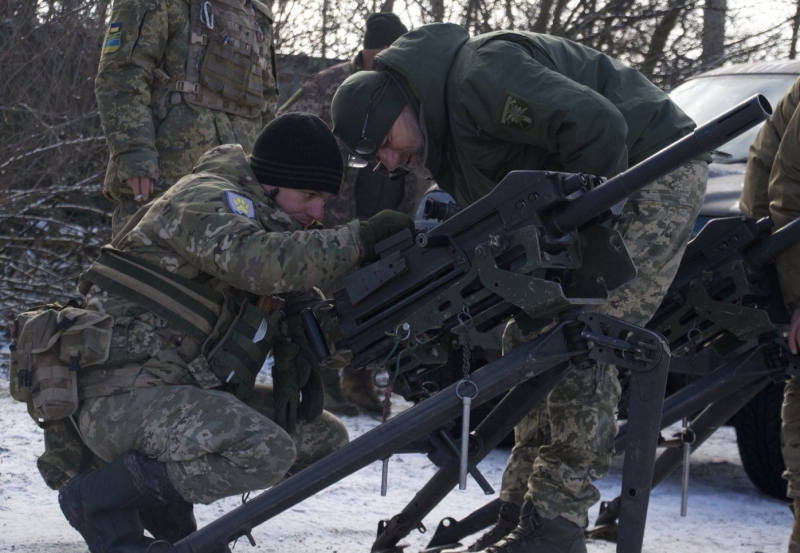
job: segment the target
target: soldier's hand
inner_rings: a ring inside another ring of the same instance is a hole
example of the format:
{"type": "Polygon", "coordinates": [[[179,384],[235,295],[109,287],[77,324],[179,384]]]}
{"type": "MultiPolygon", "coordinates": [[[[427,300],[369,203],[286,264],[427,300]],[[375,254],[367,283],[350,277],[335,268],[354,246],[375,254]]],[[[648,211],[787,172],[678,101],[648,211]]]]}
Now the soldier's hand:
{"type": "Polygon", "coordinates": [[[290,434],[294,433],[300,399],[301,384],[298,378],[299,374],[295,367],[295,362],[301,347],[293,342],[278,340],[273,347],[273,353],[274,363],[272,368],[274,401],[275,405],[275,422],[290,434]]]}
{"type": "Polygon", "coordinates": [[[389,210],[384,210],[371,217],[368,221],[360,222],[359,235],[364,251],[364,259],[370,259],[375,256],[375,250],[374,248],[376,244],[405,229],[414,230],[414,222],[410,217],[400,212],[389,210]]]}
{"type": "Polygon", "coordinates": [[[149,177],[143,176],[136,176],[126,179],[126,184],[133,192],[135,201],[140,202],[146,202],[153,193],[154,192],[155,180],[149,177]]]}
{"type": "Polygon", "coordinates": [[[788,343],[791,353],[796,355],[800,349],[800,306],[793,311],[790,328],[788,335],[788,343]]]}

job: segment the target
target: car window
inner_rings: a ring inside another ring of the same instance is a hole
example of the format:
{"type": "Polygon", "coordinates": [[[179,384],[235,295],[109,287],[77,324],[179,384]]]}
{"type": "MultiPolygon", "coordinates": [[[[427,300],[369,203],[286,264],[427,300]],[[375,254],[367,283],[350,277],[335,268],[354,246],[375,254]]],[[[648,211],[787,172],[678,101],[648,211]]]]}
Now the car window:
{"type": "MultiPolygon", "coordinates": [[[[796,79],[798,75],[778,74],[735,74],[731,75],[717,75],[692,79],[680,85],[670,92],[670,97],[700,126],[735,105],[758,93],[765,95],[773,107],[786,93],[796,79]]],[[[746,162],[749,145],[753,142],[760,126],[756,126],[718,149],[714,154],[714,161],[724,163],[746,162]]]]}

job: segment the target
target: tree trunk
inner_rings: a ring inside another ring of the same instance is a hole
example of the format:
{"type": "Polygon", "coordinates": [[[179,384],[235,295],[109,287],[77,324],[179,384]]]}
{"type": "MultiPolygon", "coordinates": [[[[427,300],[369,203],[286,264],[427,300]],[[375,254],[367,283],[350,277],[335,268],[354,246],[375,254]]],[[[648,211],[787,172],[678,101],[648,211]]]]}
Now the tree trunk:
{"type": "Polygon", "coordinates": [[[329,0],[323,0],[322,16],[321,37],[321,57],[326,59],[327,47],[328,10],[329,4],[329,0]]]}
{"type": "Polygon", "coordinates": [[[384,1],[381,5],[380,12],[393,12],[394,6],[394,0],[384,0],[384,1]]]}
{"type": "Polygon", "coordinates": [[[547,32],[548,24],[550,19],[550,15],[553,5],[553,0],[541,0],[539,3],[539,11],[531,29],[533,32],[543,33],[547,32]]]}
{"type": "Polygon", "coordinates": [[[656,25],[649,48],[644,61],[639,69],[643,75],[652,80],[655,68],[657,67],[658,62],[664,58],[667,41],[671,33],[675,27],[682,12],[683,0],[669,0],[668,8],[664,16],[656,25]]]}
{"type": "Polygon", "coordinates": [[[797,52],[797,47],[798,33],[800,30],[800,0],[797,0],[796,11],[795,15],[792,22],[792,33],[791,37],[789,59],[796,60],[797,52]]]}
{"type": "Polygon", "coordinates": [[[444,0],[431,0],[431,11],[434,22],[444,22],[444,0]]]}
{"type": "Polygon", "coordinates": [[[704,11],[704,17],[702,41],[702,50],[701,59],[704,69],[709,69],[718,66],[724,61],[725,39],[725,21],[727,6],[727,0],[706,0],[704,11]]]}

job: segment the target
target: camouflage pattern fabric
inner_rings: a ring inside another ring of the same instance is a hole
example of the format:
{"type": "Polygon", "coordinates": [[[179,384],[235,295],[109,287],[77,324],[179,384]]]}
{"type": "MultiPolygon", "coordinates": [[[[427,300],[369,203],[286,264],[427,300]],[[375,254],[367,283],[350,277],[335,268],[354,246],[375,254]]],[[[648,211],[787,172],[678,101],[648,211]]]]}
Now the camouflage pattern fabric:
{"type": "Polygon", "coordinates": [[[276,109],[277,87],[272,61],[274,53],[271,10],[261,2],[253,1],[256,20],[263,34],[259,54],[270,62],[263,74],[263,87],[267,108],[260,117],[248,118],[188,104],[180,100],[180,93],[168,93],[168,85],[185,79],[190,27],[189,3],[181,0],[114,0],[95,85],[101,119],[110,154],[104,185],[104,194],[112,201],[119,204],[112,220],[114,236],[136,209],[132,192],[125,182],[128,177],[145,176],[156,180],[155,194],[160,194],[191,170],[199,157],[214,146],[229,143],[241,144],[248,154],[262,127],[273,118],[276,109]],[[153,72],[157,70],[167,81],[162,84],[153,72]]]}
{"type": "Polygon", "coordinates": [[[251,397],[244,403],[228,393],[214,390],[203,390],[194,386],[160,386],[140,389],[126,393],[87,400],[77,414],[82,435],[91,449],[107,462],[128,451],[135,450],[165,463],[170,480],[182,497],[189,502],[207,504],[223,497],[269,487],[280,481],[288,471],[298,472],[347,443],[347,431],[338,419],[326,412],[310,424],[299,418],[294,436],[290,436],[274,422],[272,388],[258,384],[251,397]]]}
{"type": "MultiPolygon", "coordinates": [[[[410,174],[401,179],[392,180],[372,172],[375,164],[371,164],[365,168],[361,169],[346,167],[345,177],[339,192],[336,197],[326,202],[323,225],[328,228],[344,224],[355,219],[365,220],[384,209],[391,209],[412,215],[421,197],[432,184],[428,181],[410,174]]],[[[362,69],[360,52],[354,60],[336,65],[319,72],[307,79],[299,90],[280,108],[279,113],[290,112],[310,112],[324,120],[328,126],[332,125],[330,110],[332,97],[337,89],[347,77],[362,69]]],[[[346,147],[339,141],[340,150],[345,161],[349,156],[346,147]]]]}
{"type": "MultiPolygon", "coordinates": [[[[279,295],[287,301],[284,310],[288,315],[319,299],[313,286],[329,284],[356,267],[363,257],[363,251],[358,235],[359,221],[334,229],[305,229],[274,204],[254,178],[241,145],[222,145],[206,153],[195,168],[195,172],[181,180],[153,203],[142,219],[118,242],[118,248],[145,261],[186,278],[207,280],[206,284],[229,296],[241,297],[243,292],[259,295],[279,295]]],[[[189,362],[200,353],[199,344],[155,315],[127,301],[107,293],[95,286],[87,295],[86,306],[113,315],[115,322],[112,337],[112,353],[116,358],[150,356],[146,361],[103,371],[88,371],[79,375],[82,397],[92,397],[158,384],[204,384],[189,362]]]]}
{"type": "MultiPolygon", "coordinates": [[[[620,393],[616,367],[601,365],[587,370],[571,371],[547,398],[545,404],[532,411],[515,429],[516,442],[504,474],[501,499],[517,503],[521,496],[529,499],[544,518],[562,516],[584,528],[588,523],[587,510],[600,499],[600,493],[591,483],[607,475],[612,457],[616,425],[615,412],[620,393]],[[549,427],[550,443],[545,443],[549,427]]],[[[705,193],[708,169],[705,161],[693,161],[651,184],[629,199],[615,225],[622,235],[638,271],[637,278],[614,291],[612,297],[595,310],[639,325],[645,324],[656,310],[675,275],[705,193]]],[[[510,323],[504,338],[504,347],[511,348],[534,336],[524,336],[510,323]]]]}
{"type": "Polygon", "coordinates": [[[90,452],[83,443],[72,422],[68,418],[55,421],[51,421],[44,431],[45,452],[37,460],[37,467],[47,486],[54,490],[58,490],[68,479],[77,475],[85,459],[85,455],[89,456],[87,461],[91,464],[86,468],[96,469],[103,465],[102,461],[90,452]]]}
{"type": "MultiPolygon", "coordinates": [[[[228,442],[214,444],[221,448],[232,447],[239,456],[240,469],[229,483],[224,476],[216,480],[209,473],[232,464],[219,458],[198,461],[184,472],[173,464],[169,474],[186,499],[213,500],[212,496],[228,482],[236,494],[240,486],[269,485],[294,463],[302,468],[347,440],[329,413],[308,426],[292,440],[269,420],[271,395],[260,391],[250,399],[260,415],[229,394],[214,390],[212,394],[199,393],[221,384],[211,372],[204,374],[191,361],[198,357],[201,345],[146,309],[92,285],[84,306],[114,316],[110,359],[115,361],[104,368],[79,373],[81,399],[80,425],[85,441],[102,459],[109,460],[124,452],[136,439],[178,448],[184,446],[157,432],[159,424],[145,419],[144,414],[167,416],[163,412],[147,411],[140,415],[118,411],[126,400],[136,409],[146,409],[149,401],[170,396],[180,390],[197,403],[197,413],[191,409],[181,411],[185,417],[193,417],[197,439],[213,440],[220,425],[237,413],[244,432],[237,447],[228,442]],[[177,479],[195,477],[194,471],[215,482],[199,479],[210,492],[187,491],[177,479]],[[270,438],[272,447],[247,442],[246,433],[251,431],[262,440],[270,438]],[[138,422],[137,429],[122,430],[121,419],[138,422]],[[222,399],[219,407],[212,406],[209,398],[222,399]],[[260,460],[260,455],[276,455],[275,460],[260,460]],[[254,478],[251,473],[263,471],[268,473],[254,478]],[[201,406],[208,418],[199,419],[201,406]],[[152,396],[140,395],[144,390],[152,390],[152,396]]],[[[196,279],[230,297],[242,299],[244,292],[260,295],[279,295],[286,300],[285,312],[297,312],[320,297],[312,286],[331,282],[360,264],[364,252],[358,237],[359,222],[335,229],[305,229],[276,206],[255,180],[241,145],[222,145],[204,154],[194,171],[150,205],[146,215],[118,243],[119,249],[185,278],[196,279]]],[[[67,433],[59,433],[43,458],[45,479],[52,483],[77,473],[79,443],[67,433]]],[[[171,411],[169,415],[176,428],[187,421],[171,411]]],[[[142,451],[151,455],[166,455],[166,449],[142,451]]]]}

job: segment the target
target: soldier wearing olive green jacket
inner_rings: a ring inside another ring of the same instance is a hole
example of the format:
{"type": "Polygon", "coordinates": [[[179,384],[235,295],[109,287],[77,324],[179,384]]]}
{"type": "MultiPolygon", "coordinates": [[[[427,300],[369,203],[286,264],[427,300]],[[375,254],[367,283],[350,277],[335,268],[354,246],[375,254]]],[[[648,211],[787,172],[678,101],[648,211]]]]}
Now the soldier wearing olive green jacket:
{"type": "Polygon", "coordinates": [[[117,205],[112,223],[113,233],[117,233],[130,215],[154,195],[159,195],[192,169],[200,155],[217,144],[238,143],[248,153],[262,127],[273,118],[276,108],[277,90],[271,9],[259,0],[212,1],[196,0],[115,0],[104,42],[95,87],[101,119],[110,154],[104,185],[104,194],[117,205]]]}
{"type": "MultiPolygon", "coordinates": [[[[349,78],[338,90],[332,105],[334,133],[354,153],[379,160],[389,171],[410,170],[430,176],[464,207],[485,196],[509,171],[532,169],[587,173],[612,177],[693,131],[695,124],[661,91],[638,72],[601,53],[561,38],[526,32],[500,31],[471,38],[463,28],[450,24],[432,24],[407,33],[375,59],[374,72],[361,72],[349,78]]],[[[501,498],[522,508],[518,527],[496,550],[540,551],[544,541],[547,551],[577,553],[585,551],[583,532],[589,507],[600,498],[592,482],[608,473],[616,430],[615,410],[620,390],[615,367],[599,366],[589,370],[571,372],[547,398],[551,442],[536,451],[538,410],[515,429],[516,442],[504,479],[501,498]]],[[[705,192],[708,157],[687,163],[631,197],[616,224],[637,267],[638,277],[618,290],[597,310],[642,326],[658,306],[675,273],[705,192]]]]}
{"type": "MultiPolygon", "coordinates": [[[[273,120],[257,138],[251,157],[238,145],[221,145],[204,154],[192,174],[183,178],[130,221],[128,230],[106,248],[82,278],[81,290],[86,292],[85,308],[113,317],[109,360],[77,374],[81,403],[73,418],[90,450],[108,465],[72,477],[60,490],[59,503],[70,524],[85,538],[91,551],[147,551],[140,513],[177,506],[191,515],[191,505],[272,486],[291,470],[298,471],[346,443],[347,431],[337,418],[323,411],[321,369],[300,325],[300,312],[318,299],[314,287],[338,279],[373,255],[375,243],[414,224],[406,215],[385,211],[365,222],[354,221],[334,229],[319,229],[324,202],[338,191],[344,167],[334,138],[322,120],[310,114],[290,114],[273,120]],[[274,356],[272,388],[254,382],[269,352],[274,356]]],[[[170,527],[161,535],[147,527],[157,539],[183,538],[170,527]]],[[[181,518],[185,535],[194,529],[185,516],[181,518]]]]}
{"type": "MultiPolygon", "coordinates": [[[[740,200],[740,210],[749,217],[758,218],[770,216],[775,223],[776,229],[784,226],[800,216],[800,78],[777,105],[772,115],[761,128],[750,149],[743,190],[740,200]]],[[[786,469],[784,476],[788,481],[787,496],[793,499],[794,525],[789,547],[789,553],[800,553],[800,379],[793,377],[786,382],[782,415],[782,451],[786,469]]],[[[800,348],[800,245],[795,245],[776,259],[776,266],[784,298],[792,313],[788,342],[791,351],[796,354],[800,348]]]]}

